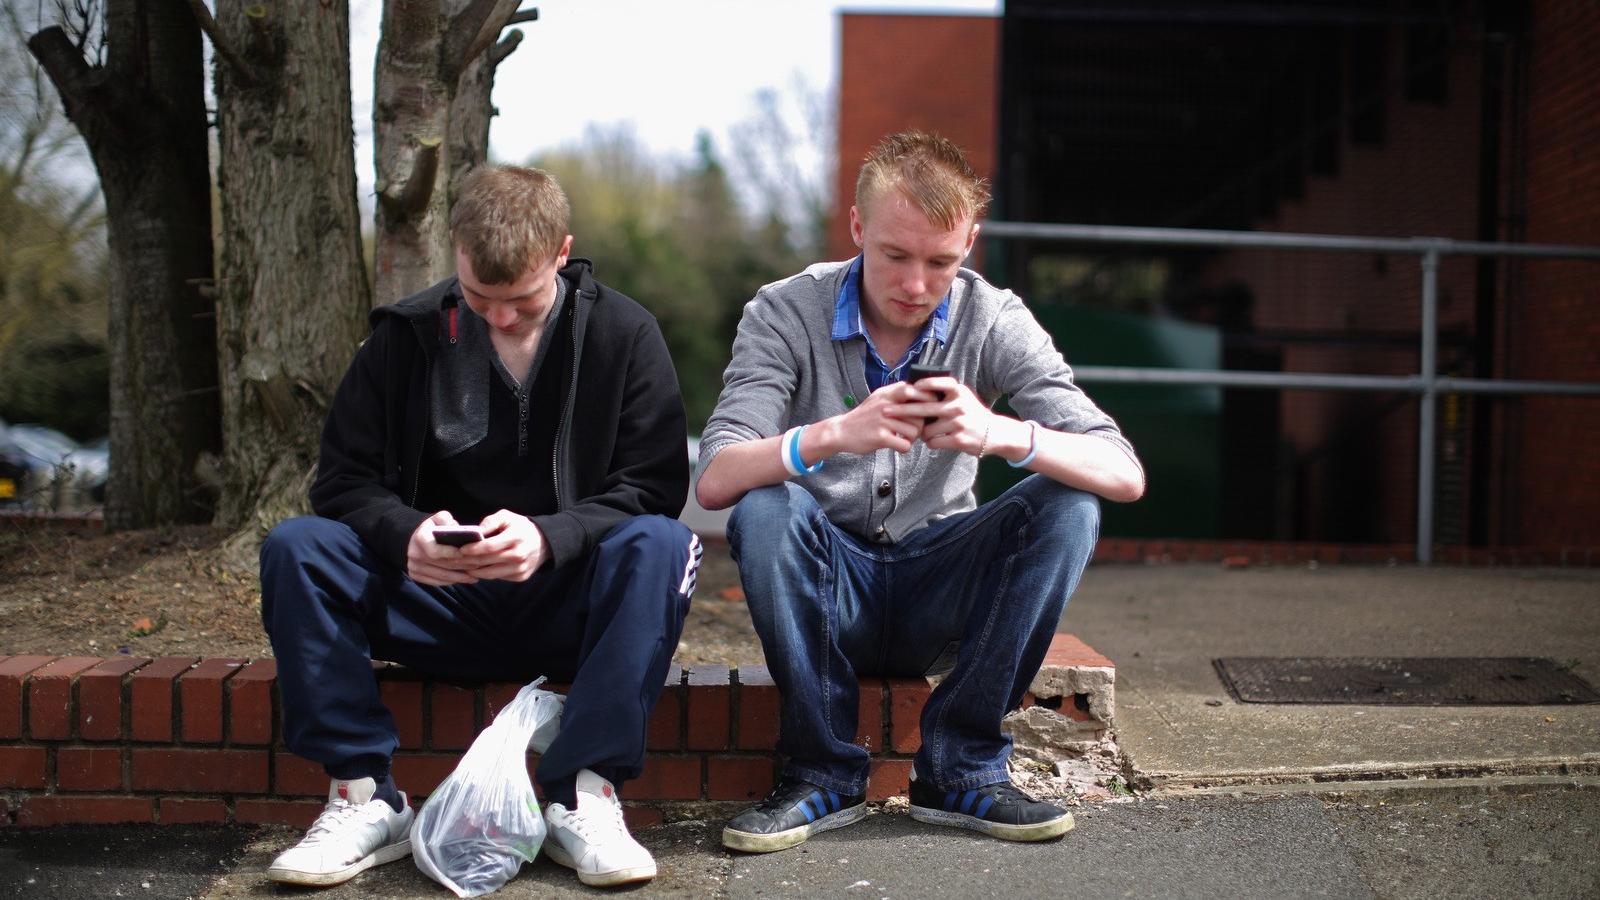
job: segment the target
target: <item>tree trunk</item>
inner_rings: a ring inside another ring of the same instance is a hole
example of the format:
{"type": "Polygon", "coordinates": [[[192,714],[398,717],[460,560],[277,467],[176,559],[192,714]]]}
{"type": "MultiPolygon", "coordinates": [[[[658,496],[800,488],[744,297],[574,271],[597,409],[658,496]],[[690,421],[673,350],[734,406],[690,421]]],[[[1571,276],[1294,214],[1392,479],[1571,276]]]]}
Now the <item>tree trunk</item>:
{"type": "Polygon", "coordinates": [[[456,92],[449,109],[447,146],[450,160],[446,209],[453,207],[461,180],[471,169],[487,162],[490,123],[497,111],[492,104],[491,97],[497,66],[518,47],[523,36],[520,30],[514,29],[487,51],[471,61],[459,78],[456,92]]]}
{"type": "Polygon", "coordinates": [[[363,263],[354,171],[347,4],[341,0],[219,0],[215,33],[222,247],[218,316],[226,456],[220,521],[238,529],[230,546],[232,562],[246,564],[264,532],[283,518],[307,510],[306,490],[317,460],[318,440],[329,402],[366,329],[369,292],[363,263]]]}
{"type": "Polygon", "coordinates": [[[468,168],[486,160],[494,66],[514,49],[522,36],[516,31],[494,46],[493,40],[515,16],[518,0],[386,0],[376,70],[374,115],[376,190],[375,300],[388,303],[429,286],[453,270],[454,256],[448,234],[448,217],[455,184],[468,168]]]}
{"type": "Polygon", "coordinates": [[[110,0],[105,13],[106,63],[91,68],[61,28],[47,28],[29,39],[29,47],[61,94],[68,114],[85,139],[98,170],[106,204],[112,275],[109,290],[110,410],[110,473],[105,515],[108,529],[124,529],[209,520],[215,498],[195,469],[202,455],[220,449],[214,309],[208,294],[212,273],[210,191],[201,35],[184,0],[110,0]]]}

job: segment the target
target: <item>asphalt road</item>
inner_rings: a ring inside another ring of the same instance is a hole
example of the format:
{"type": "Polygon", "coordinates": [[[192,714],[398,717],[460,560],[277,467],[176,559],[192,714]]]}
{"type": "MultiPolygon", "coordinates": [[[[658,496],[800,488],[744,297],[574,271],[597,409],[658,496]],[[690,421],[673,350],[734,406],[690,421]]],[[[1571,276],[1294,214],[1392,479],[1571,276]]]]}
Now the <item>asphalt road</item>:
{"type": "MultiPolygon", "coordinates": [[[[1077,828],[1057,842],[1023,846],[923,825],[897,812],[876,812],[859,825],[820,836],[791,851],[767,855],[729,855],[717,843],[720,822],[684,822],[646,830],[639,835],[657,855],[662,873],[654,884],[620,893],[652,897],[841,897],[882,898],[972,897],[1175,898],[1600,898],[1600,786],[1591,779],[1570,784],[1516,784],[1487,780],[1430,787],[1374,785],[1323,791],[1157,796],[1077,807],[1077,828]]],[[[274,851],[297,836],[286,829],[127,826],[0,830],[0,896],[40,898],[128,897],[155,898],[308,896],[267,882],[260,875],[274,851]]],[[[450,895],[405,861],[367,873],[345,886],[315,893],[318,898],[442,898],[450,895]]],[[[597,896],[564,869],[540,859],[494,896],[508,898],[597,896]]]]}

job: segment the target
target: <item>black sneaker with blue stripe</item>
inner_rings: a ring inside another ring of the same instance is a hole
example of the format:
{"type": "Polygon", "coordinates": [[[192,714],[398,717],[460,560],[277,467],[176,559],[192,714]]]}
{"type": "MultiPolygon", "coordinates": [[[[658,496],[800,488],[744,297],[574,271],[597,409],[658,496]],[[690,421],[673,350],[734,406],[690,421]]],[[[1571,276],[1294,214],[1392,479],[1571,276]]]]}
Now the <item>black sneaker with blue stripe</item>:
{"type": "Polygon", "coordinates": [[[1040,841],[1060,836],[1075,826],[1074,818],[1069,812],[1045,801],[1038,800],[1021,791],[1008,781],[991,784],[968,790],[942,791],[923,780],[913,778],[910,784],[910,816],[919,821],[977,831],[1002,839],[1016,841],[1040,841]]]}
{"type": "Polygon", "coordinates": [[[844,795],[828,790],[796,778],[786,776],[761,803],[733,818],[724,829],[722,839],[725,847],[746,852],[771,852],[795,846],[815,834],[854,823],[865,816],[865,794],[844,795]]]}

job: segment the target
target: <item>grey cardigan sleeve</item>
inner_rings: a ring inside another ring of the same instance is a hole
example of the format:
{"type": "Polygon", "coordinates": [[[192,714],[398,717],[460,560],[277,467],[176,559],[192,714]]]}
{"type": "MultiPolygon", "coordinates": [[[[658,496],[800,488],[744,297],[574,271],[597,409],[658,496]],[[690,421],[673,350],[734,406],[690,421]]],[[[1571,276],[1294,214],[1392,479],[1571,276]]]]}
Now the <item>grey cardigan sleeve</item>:
{"type": "Polygon", "coordinates": [[[723,390],[700,438],[698,476],[722,450],[736,443],[778,435],[787,422],[798,379],[797,355],[789,336],[804,341],[804,330],[792,314],[764,290],[746,305],[735,338],[731,360],[725,371],[723,390]]]}
{"type": "Polygon", "coordinates": [[[1112,441],[1139,465],[1134,448],[1111,417],[1098,407],[1074,382],[1071,369],[1049,335],[1015,294],[1007,297],[990,333],[982,371],[980,388],[991,388],[995,394],[1009,395],[1011,406],[1021,415],[1053,430],[1090,435],[1112,441]]]}

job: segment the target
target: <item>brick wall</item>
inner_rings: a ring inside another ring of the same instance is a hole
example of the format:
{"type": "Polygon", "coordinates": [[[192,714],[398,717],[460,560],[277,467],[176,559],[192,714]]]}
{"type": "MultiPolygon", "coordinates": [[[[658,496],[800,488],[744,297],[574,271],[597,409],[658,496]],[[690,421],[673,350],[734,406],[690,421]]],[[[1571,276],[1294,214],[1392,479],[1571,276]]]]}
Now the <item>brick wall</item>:
{"type": "MultiPolygon", "coordinates": [[[[1526,239],[1531,242],[1600,244],[1600,52],[1600,3],[1535,0],[1533,7],[1527,103],[1526,239]]],[[[1507,540],[1534,543],[1600,541],[1600,414],[1600,401],[1592,399],[1535,398],[1516,402],[1507,412],[1511,441],[1506,467],[1508,519],[1507,540]]],[[[1506,378],[1600,381],[1600,262],[1529,262],[1520,267],[1521,290],[1506,310],[1508,354],[1506,378]]]]}
{"type": "Polygon", "coordinates": [[[992,178],[997,142],[999,19],[990,17],[843,13],[841,19],[836,214],[829,238],[830,257],[843,260],[856,254],[849,232],[848,214],[862,158],[885,135],[912,128],[937,131],[964,149],[978,174],[992,178]]]}
{"type": "MultiPolygon", "coordinates": [[[[320,766],[291,754],[280,741],[274,660],[0,656],[0,824],[244,822],[307,825],[322,808],[329,782],[320,766]]],[[[649,725],[645,773],[624,787],[630,821],[637,825],[659,823],[676,803],[714,801],[743,805],[767,794],[777,775],[778,692],[764,666],[674,668],[649,725]]],[[[419,800],[447,777],[472,739],[517,693],[516,684],[456,684],[423,679],[402,668],[380,670],[380,691],[397,724],[401,744],[392,764],[398,785],[419,800]]],[[[906,792],[912,757],[920,746],[918,720],[930,688],[923,679],[868,679],[863,684],[857,742],[873,753],[870,799],[881,800],[906,792]]],[[[1059,635],[1035,685],[1060,684],[1062,669],[1109,668],[1113,664],[1073,637],[1059,635]]],[[[1062,714],[1096,723],[1087,710],[1110,709],[1110,698],[1075,697],[1058,705],[1062,714]]],[[[1107,720],[1094,731],[1102,738],[1110,725],[1107,720]]]]}
{"type": "MultiPolygon", "coordinates": [[[[1256,230],[1403,237],[1422,235],[1469,240],[1476,238],[1481,56],[1471,35],[1462,33],[1449,60],[1447,100],[1413,104],[1394,91],[1385,105],[1386,124],[1382,146],[1355,144],[1341,137],[1340,172],[1334,176],[1308,176],[1304,198],[1284,202],[1274,216],[1256,221],[1256,230]]],[[[1282,430],[1302,464],[1296,501],[1304,539],[1403,542],[1415,538],[1418,404],[1392,395],[1302,391],[1280,393],[1282,430]],[[1365,508],[1342,528],[1328,523],[1356,502],[1365,508]]],[[[1278,251],[1236,251],[1219,258],[1206,277],[1212,283],[1243,282],[1255,298],[1253,325],[1259,331],[1356,332],[1414,336],[1421,325],[1421,271],[1418,257],[1278,251]]],[[[1415,375],[1419,362],[1418,340],[1387,347],[1289,345],[1283,356],[1283,371],[1388,375],[1415,375]]],[[[1439,320],[1442,331],[1471,329],[1476,292],[1472,262],[1448,258],[1441,267],[1439,320]]],[[[1389,72],[1404,72],[1402,31],[1391,30],[1389,72]]]]}

